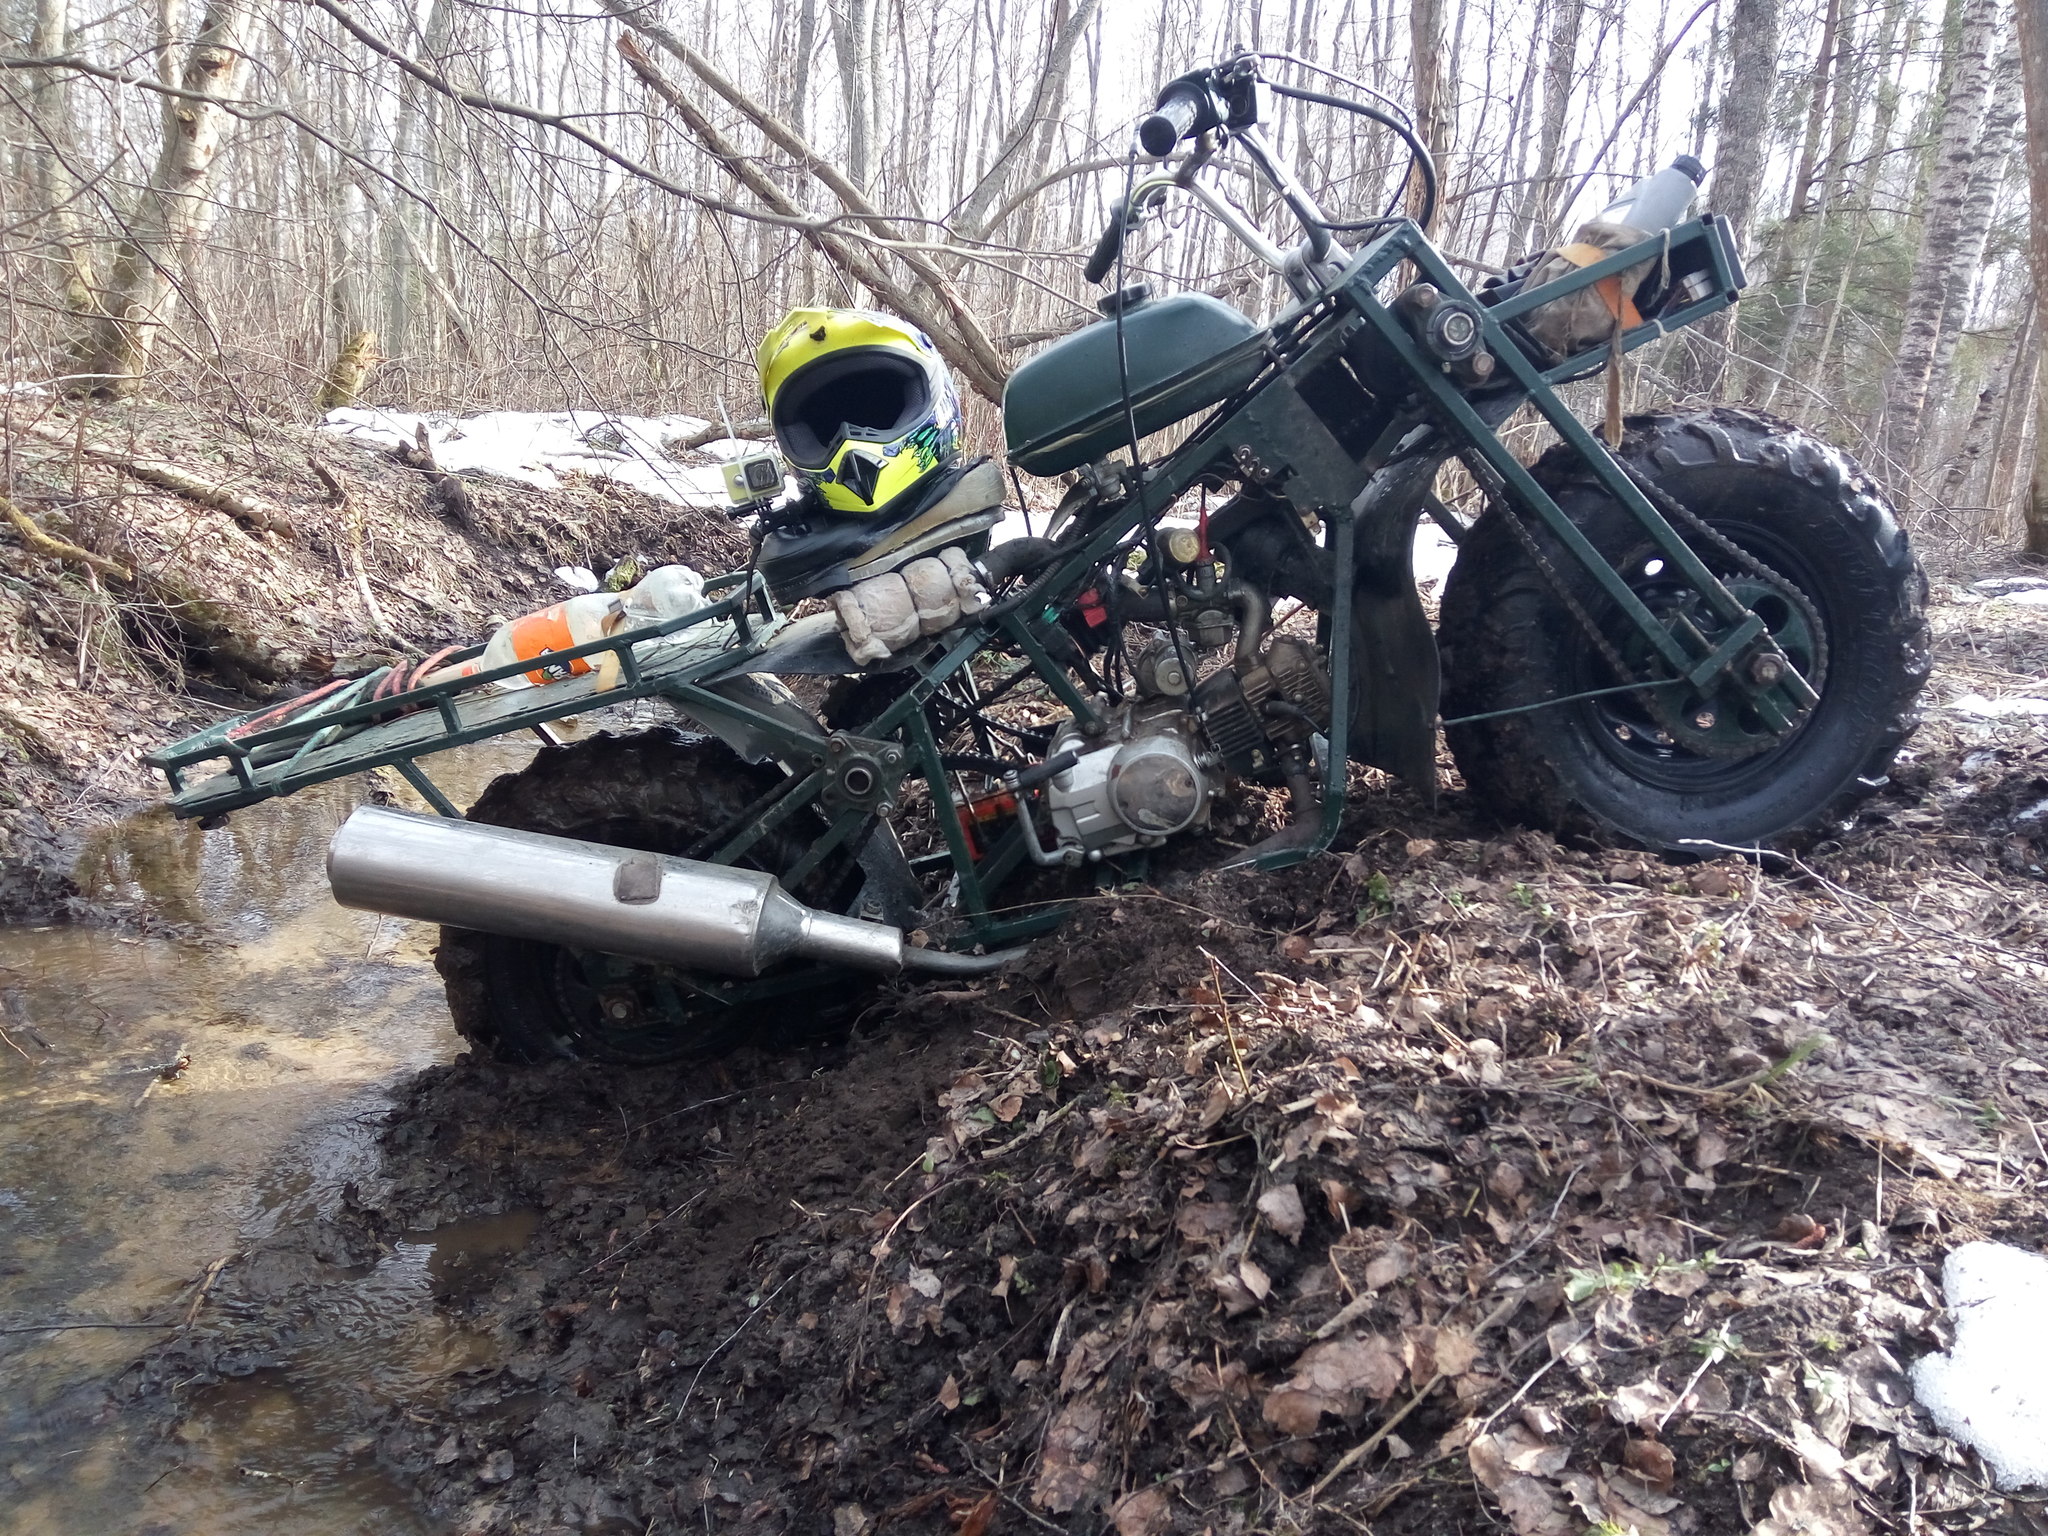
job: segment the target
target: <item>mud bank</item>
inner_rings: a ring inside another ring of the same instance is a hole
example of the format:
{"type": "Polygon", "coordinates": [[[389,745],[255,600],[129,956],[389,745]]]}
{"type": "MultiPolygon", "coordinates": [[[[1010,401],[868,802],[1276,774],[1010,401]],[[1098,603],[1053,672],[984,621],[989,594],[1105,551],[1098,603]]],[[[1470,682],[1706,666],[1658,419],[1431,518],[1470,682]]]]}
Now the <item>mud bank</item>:
{"type": "Polygon", "coordinates": [[[228,420],[140,404],[78,411],[48,401],[10,395],[0,425],[10,456],[9,498],[46,532],[119,569],[120,574],[29,551],[12,528],[0,533],[0,922],[93,915],[70,871],[90,829],[156,796],[162,787],[140,762],[143,752],[231,713],[391,659],[484,638],[498,617],[525,612],[566,595],[552,571],[561,564],[603,567],[626,555],[722,570],[744,557],[744,542],[718,514],[675,506],[612,479],[551,475],[545,487],[477,474],[454,485],[401,453],[262,418],[228,420]],[[166,463],[212,496],[171,492],[120,465],[166,463]]]}
{"type": "Polygon", "coordinates": [[[1963,602],[1941,610],[1946,659],[1915,754],[1855,827],[1792,863],[1683,865],[1480,827],[1454,793],[1437,815],[1397,793],[1367,793],[1345,831],[1348,853],[1275,878],[1195,876],[1089,894],[1071,928],[1000,980],[885,994],[844,1044],[684,1070],[509,1069],[465,1057],[414,1077],[379,1122],[377,1166],[317,1220],[262,1236],[222,1274],[206,1310],[124,1379],[114,1411],[165,1427],[168,1478],[219,1476],[181,1440],[221,1391],[292,1393],[333,1337],[323,1298],[455,1222],[511,1223],[520,1240],[433,1275],[433,1314],[474,1342],[461,1366],[323,1399],[327,1428],[444,1531],[780,1532],[1442,1530],[1712,1532],[2033,1529],[2036,1516],[1914,1407],[1903,1371],[1946,1340],[1937,1269],[1952,1245],[1981,1235],[2047,1246],[2048,890],[2042,879],[2048,748],[2033,717],[1950,707],[2003,679],[2042,675],[2038,632],[1963,602]]]}

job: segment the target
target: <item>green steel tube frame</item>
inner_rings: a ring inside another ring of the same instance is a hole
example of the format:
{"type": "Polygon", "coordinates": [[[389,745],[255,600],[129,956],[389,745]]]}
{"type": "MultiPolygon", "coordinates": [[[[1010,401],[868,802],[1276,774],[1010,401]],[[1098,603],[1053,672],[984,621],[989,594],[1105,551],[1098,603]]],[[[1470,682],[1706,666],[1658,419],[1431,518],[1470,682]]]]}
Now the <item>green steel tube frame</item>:
{"type": "MultiPolygon", "coordinates": [[[[1473,297],[1418,227],[1405,221],[1366,247],[1319,301],[1324,307],[1244,395],[1220,408],[1172,455],[1136,473],[1137,489],[1023,589],[940,640],[937,656],[914,664],[915,681],[863,731],[880,739],[900,734],[933,802],[974,944],[1004,944],[1057,925],[1064,908],[999,910],[990,899],[1023,860],[1023,832],[1015,827],[978,859],[964,831],[925,707],[942,687],[993,643],[1015,649],[1090,735],[1104,728],[1094,708],[1040,638],[1059,622],[1060,609],[1104,561],[1207,475],[1233,472],[1235,449],[1275,454],[1261,398],[1316,370],[1368,326],[1406,368],[1446,440],[1421,451],[1461,456],[1483,483],[1514,498],[1557,536],[1677,673],[1704,687],[1757,647],[1762,625],[1720,582],[1606,449],[1564,406],[1553,386],[1601,363],[1605,346],[1545,369],[1529,357],[1504,326],[1538,306],[1631,267],[1705,240],[1716,291],[1618,339],[1625,352],[1727,306],[1743,282],[1726,234],[1708,221],[1696,221],[1481,312],[1484,342],[1519,389],[1733,630],[1728,639],[1702,656],[1657,620],[1514,457],[1443,368],[1422,349],[1376,291],[1405,261],[1449,297],[1473,297]]],[[[393,765],[444,815],[460,814],[414,761],[417,757],[624,700],[661,695],[700,721],[736,724],[766,740],[793,771],[784,792],[713,854],[719,862],[736,859],[767,830],[816,800],[825,790],[828,739],[714,692],[718,680],[745,672],[783,622],[760,580],[734,575],[706,586],[728,594],[694,615],[560,652],[557,663],[609,653],[619,656],[620,685],[601,695],[579,680],[497,697],[480,719],[465,718],[463,694],[530,668],[530,661],[234,738],[230,721],[148,756],[171,783],[178,815],[212,815],[369,767],[393,765]],[[634,646],[725,617],[740,631],[737,646],[672,669],[636,658],[634,646]],[[315,735],[336,726],[364,725],[407,705],[429,709],[441,729],[380,741],[374,724],[353,755],[338,746],[307,752],[315,735]],[[226,759],[228,774],[188,788],[183,775],[200,761],[226,759]],[[276,754],[294,749],[279,773],[276,754]]],[[[1328,609],[1333,699],[1349,699],[1356,503],[1316,502],[1333,574],[1328,609]]],[[[1348,763],[1348,708],[1333,709],[1317,833],[1305,846],[1265,854],[1257,867],[1280,868],[1327,850],[1342,818],[1348,763]]],[[[1787,664],[1782,698],[1760,688],[1751,697],[1781,726],[1811,701],[1811,689],[1787,664]]],[[[832,819],[805,866],[865,826],[867,814],[846,809],[832,819]]],[[[1271,465],[1277,479],[1293,468],[1282,444],[1271,465]]],[[[1384,463],[1351,464],[1361,483],[1384,463]]]]}

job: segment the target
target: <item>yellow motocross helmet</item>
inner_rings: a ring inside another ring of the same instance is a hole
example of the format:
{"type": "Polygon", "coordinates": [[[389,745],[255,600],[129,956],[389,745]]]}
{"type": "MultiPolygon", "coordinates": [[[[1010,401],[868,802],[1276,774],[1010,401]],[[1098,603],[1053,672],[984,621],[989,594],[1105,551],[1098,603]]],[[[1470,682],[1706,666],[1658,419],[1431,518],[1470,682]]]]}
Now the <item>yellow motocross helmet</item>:
{"type": "Polygon", "coordinates": [[[757,358],[764,399],[776,440],[787,461],[833,511],[870,516],[888,509],[958,451],[961,408],[953,378],[932,342],[917,328],[888,315],[868,310],[808,308],[791,311],[764,339],[757,358]]]}

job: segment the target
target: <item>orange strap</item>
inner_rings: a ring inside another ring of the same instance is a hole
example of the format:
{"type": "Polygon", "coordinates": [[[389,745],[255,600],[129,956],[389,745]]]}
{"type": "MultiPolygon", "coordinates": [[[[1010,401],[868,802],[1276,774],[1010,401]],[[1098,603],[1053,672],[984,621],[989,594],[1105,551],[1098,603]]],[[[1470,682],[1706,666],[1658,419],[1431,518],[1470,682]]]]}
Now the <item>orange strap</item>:
{"type": "MultiPolygon", "coordinates": [[[[1620,273],[1596,281],[1593,287],[1623,329],[1631,329],[1642,324],[1642,318],[1633,303],[1632,297],[1623,293],[1620,273]]],[[[1581,268],[1592,265],[1613,253],[1587,243],[1575,242],[1558,249],[1557,254],[1581,268]]]]}

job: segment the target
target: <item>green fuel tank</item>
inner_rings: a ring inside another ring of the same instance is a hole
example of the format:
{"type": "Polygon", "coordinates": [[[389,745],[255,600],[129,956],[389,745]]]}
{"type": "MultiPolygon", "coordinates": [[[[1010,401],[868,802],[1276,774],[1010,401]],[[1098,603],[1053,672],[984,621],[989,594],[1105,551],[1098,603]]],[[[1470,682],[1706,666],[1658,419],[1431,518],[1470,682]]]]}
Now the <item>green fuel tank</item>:
{"type": "Polygon", "coordinates": [[[1057,341],[1013,371],[1004,391],[1003,412],[1008,455],[1012,464],[1033,475],[1050,476],[1076,469],[1129,444],[1119,372],[1115,307],[1120,301],[1132,408],[1140,437],[1186,419],[1247,387],[1264,362],[1265,332],[1239,311],[1210,296],[1189,292],[1154,301],[1142,284],[1103,302],[1110,316],[1057,341]]]}

